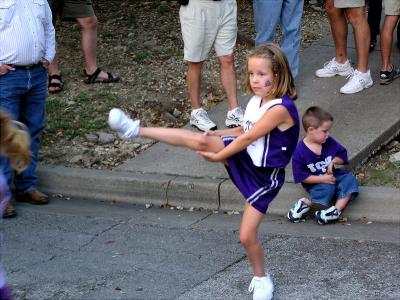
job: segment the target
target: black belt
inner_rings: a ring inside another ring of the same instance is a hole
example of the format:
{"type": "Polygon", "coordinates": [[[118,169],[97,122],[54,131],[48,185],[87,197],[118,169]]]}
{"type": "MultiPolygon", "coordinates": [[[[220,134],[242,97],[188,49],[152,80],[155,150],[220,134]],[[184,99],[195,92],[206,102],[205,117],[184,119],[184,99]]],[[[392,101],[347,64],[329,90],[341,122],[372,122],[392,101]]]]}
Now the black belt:
{"type": "Polygon", "coordinates": [[[42,65],[42,63],[40,62],[36,64],[24,65],[18,65],[10,64],[11,67],[17,69],[29,70],[43,66],[42,65]]]}

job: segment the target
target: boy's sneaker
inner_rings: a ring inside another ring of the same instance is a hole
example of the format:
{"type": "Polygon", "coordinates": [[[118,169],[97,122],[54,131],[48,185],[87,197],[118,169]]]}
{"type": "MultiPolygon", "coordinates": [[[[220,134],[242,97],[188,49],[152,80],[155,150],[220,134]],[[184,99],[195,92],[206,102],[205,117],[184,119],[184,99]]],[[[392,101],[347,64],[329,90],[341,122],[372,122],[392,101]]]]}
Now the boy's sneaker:
{"type": "Polygon", "coordinates": [[[350,62],[348,59],[345,63],[341,64],[337,62],[336,61],[334,57],[332,60],[324,64],[324,67],[316,71],[315,74],[318,77],[324,78],[327,77],[332,77],[337,75],[344,76],[348,76],[352,74],[354,70],[351,66],[350,62]]]}
{"type": "Polygon", "coordinates": [[[109,117],[108,121],[109,125],[113,130],[117,131],[120,138],[126,140],[138,137],[140,128],[140,120],[133,120],[128,117],[123,111],[117,108],[113,108],[109,113],[109,117]]]}
{"type": "Polygon", "coordinates": [[[217,125],[209,119],[207,112],[203,109],[201,108],[199,109],[193,110],[191,113],[190,121],[190,125],[194,126],[195,127],[201,131],[206,131],[215,130],[217,129],[217,125]]]}
{"type": "Polygon", "coordinates": [[[226,126],[230,128],[242,126],[243,121],[244,113],[241,107],[237,107],[233,109],[229,111],[228,111],[225,123],[226,126]]]}
{"type": "Polygon", "coordinates": [[[294,223],[298,223],[304,214],[308,212],[310,210],[310,206],[309,206],[304,203],[304,199],[306,198],[302,198],[298,200],[289,211],[287,215],[287,216],[290,221],[294,223]]]}
{"type": "Polygon", "coordinates": [[[362,90],[370,87],[373,85],[373,81],[371,77],[370,70],[366,71],[368,72],[363,73],[357,70],[355,70],[352,75],[349,76],[349,80],[348,81],[340,90],[341,93],[346,94],[351,94],[356,93],[362,91],[362,90]]]}
{"type": "Polygon", "coordinates": [[[380,71],[380,83],[381,85],[385,85],[389,84],[395,79],[400,76],[400,68],[394,65],[393,65],[391,71],[380,71]]]}
{"type": "Polygon", "coordinates": [[[335,206],[331,206],[331,207],[325,210],[320,210],[315,212],[315,217],[319,225],[320,224],[326,224],[329,222],[334,221],[338,219],[341,213],[335,206]]]}
{"type": "Polygon", "coordinates": [[[253,300],[268,300],[272,299],[274,289],[272,280],[269,274],[268,276],[260,277],[254,276],[249,286],[249,292],[253,292],[253,300]]]}

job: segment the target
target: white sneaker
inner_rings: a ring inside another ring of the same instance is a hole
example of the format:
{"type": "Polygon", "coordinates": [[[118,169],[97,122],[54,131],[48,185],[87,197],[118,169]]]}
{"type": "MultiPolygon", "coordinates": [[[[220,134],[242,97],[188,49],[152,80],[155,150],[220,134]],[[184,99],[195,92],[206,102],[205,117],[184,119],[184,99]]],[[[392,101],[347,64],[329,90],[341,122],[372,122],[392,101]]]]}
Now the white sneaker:
{"type": "Polygon", "coordinates": [[[140,125],[140,120],[133,120],[128,117],[123,111],[117,108],[110,109],[108,122],[111,129],[117,131],[120,138],[126,140],[134,138],[139,135],[140,125]]]}
{"type": "Polygon", "coordinates": [[[340,90],[341,93],[346,94],[351,94],[356,93],[362,91],[362,90],[370,87],[373,85],[373,81],[370,74],[370,70],[364,73],[359,72],[361,71],[355,70],[352,75],[349,76],[349,80],[348,81],[340,90]]]}
{"type": "Polygon", "coordinates": [[[228,111],[225,123],[226,126],[230,128],[242,126],[243,121],[244,113],[241,107],[237,107],[233,109],[229,111],[228,111]]]}
{"type": "Polygon", "coordinates": [[[331,207],[325,210],[316,211],[315,213],[315,217],[318,223],[322,225],[327,223],[330,222],[337,220],[341,214],[341,212],[337,210],[338,209],[334,206],[331,206],[331,207]]]}
{"type": "Polygon", "coordinates": [[[319,69],[315,72],[315,76],[323,78],[328,77],[332,77],[337,75],[344,76],[348,76],[353,73],[354,69],[352,68],[350,63],[349,60],[342,64],[336,62],[335,58],[332,59],[332,60],[326,63],[325,63],[323,68],[319,69]]]}
{"type": "Polygon", "coordinates": [[[207,112],[202,108],[194,110],[191,112],[190,125],[191,125],[202,131],[216,130],[217,129],[217,125],[213,122],[212,122],[208,116],[207,112]]]}
{"type": "Polygon", "coordinates": [[[287,217],[291,222],[298,223],[304,214],[310,210],[310,206],[306,205],[304,202],[305,198],[302,198],[298,200],[289,211],[287,215],[287,217]]]}
{"type": "Polygon", "coordinates": [[[272,280],[269,274],[268,276],[260,277],[254,276],[249,286],[249,292],[253,292],[253,300],[271,300],[273,296],[273,293],[274,289],[272,280]]]}

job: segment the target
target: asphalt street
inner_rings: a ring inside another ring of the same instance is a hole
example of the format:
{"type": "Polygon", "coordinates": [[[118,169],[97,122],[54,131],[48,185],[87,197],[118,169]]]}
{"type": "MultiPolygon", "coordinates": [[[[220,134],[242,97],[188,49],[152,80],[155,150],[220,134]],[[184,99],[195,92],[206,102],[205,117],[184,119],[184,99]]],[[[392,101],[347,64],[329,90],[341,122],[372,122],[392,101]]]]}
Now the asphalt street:
{"type": "MultiPolygon", "coordinates": [[[[74,199],[59,195],[48,206],[34,206],[27,204],[16,204],[20,216],[2,222],[2,261],[13,289],[15,299],[252,299],[247,290],[252,275],[247,259],[238,239],[238,231],[241,215],[210,211],[182,210],[104,201],[103,202],[74,199]]],[[[272,274],[276,290],[274,299],[400,299],[400,250],[400,228],[398,223],[384,224],[362,220],[319,226],[312,220],[297,224],[288,223],[283,216],[269,216],[263,221],[260,237],[266,249],[267,270],[272,274]]]]}

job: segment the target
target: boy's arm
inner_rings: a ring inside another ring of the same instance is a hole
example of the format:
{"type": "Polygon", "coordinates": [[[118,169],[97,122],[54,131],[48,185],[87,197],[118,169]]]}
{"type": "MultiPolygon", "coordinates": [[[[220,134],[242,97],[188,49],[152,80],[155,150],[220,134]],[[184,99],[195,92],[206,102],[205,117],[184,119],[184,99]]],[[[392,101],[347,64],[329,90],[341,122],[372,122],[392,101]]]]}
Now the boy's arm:
{"type": "Polygon", "coordinates": [[[345,162],[342,158],[338,157],[334,157],[328,166],[327,170],[327,174],[333,174],[334,165],[341,165],[345,164],[345,162]]]}
{"type": "Polygon", "coordinates": [[[331,184],[335,184],[336,180],[336,178],[331,174],[326,174],[324,175],[318,175],[320,176],[315,175],[311,175],[304,180],[302,182],[306,184],[318,184],[322,183],[331,184]]]}

